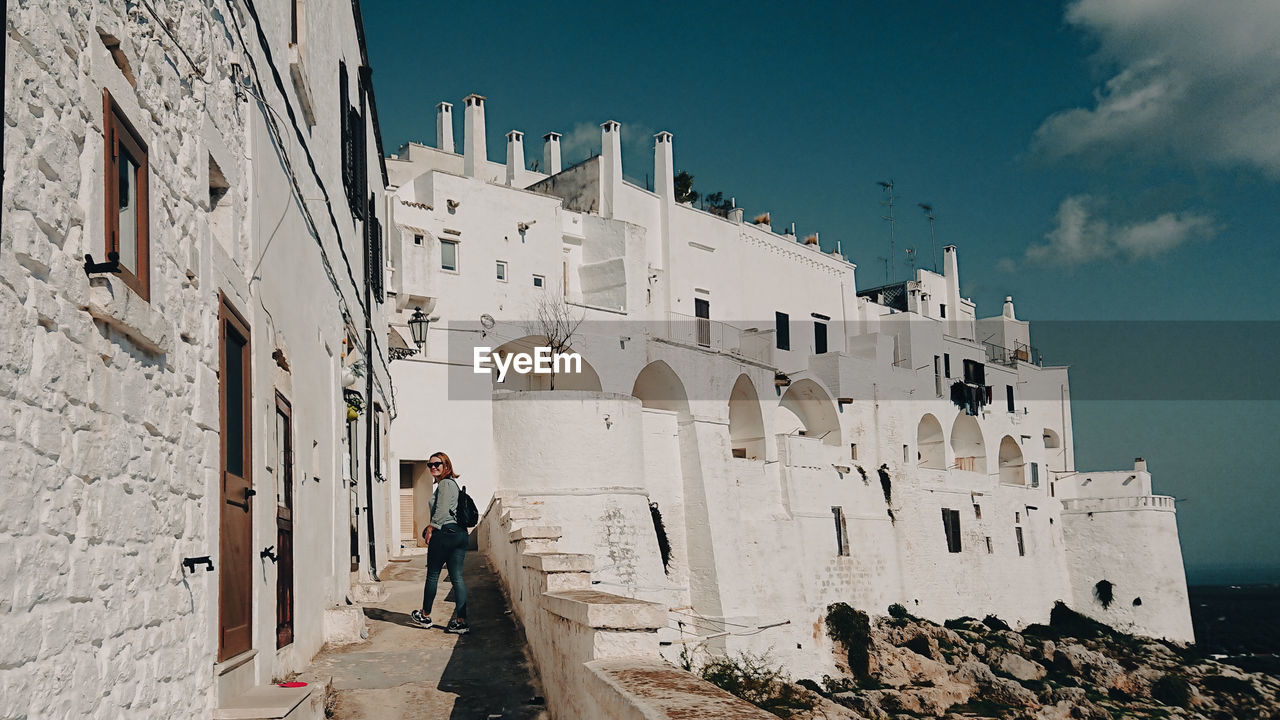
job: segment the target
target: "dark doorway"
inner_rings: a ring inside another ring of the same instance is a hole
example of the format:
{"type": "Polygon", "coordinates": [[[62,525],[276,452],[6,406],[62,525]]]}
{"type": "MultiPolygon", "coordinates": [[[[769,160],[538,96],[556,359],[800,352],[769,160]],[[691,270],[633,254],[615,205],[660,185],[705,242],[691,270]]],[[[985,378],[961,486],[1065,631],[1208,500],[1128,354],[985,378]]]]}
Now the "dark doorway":
{"type": "Polygon", "coordinates": [[[293,564],[292,509],[294,473],[291,406],[283,396],[276,394],[277,457],[276,461],[277,483],[276,499],[277,555],[276,629],[278,649],[293,642],[294,591],[293,564]]]}
{"type": "Polygon", "coordinates": [[[697,344],[703,347],[709,347],[711,343],[711,329],[709,317],[709,300],[698,298],[695,299],[695,311],[697,330],[697,344]]]}

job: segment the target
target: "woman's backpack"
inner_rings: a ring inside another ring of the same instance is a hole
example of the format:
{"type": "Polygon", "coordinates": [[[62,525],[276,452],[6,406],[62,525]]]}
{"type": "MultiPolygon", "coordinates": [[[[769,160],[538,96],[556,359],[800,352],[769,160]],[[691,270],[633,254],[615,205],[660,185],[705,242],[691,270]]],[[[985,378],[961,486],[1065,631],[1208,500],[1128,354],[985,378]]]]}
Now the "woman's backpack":
{"type": "Polygon", "coordinates": [[[474,528],[478,524],[479,518],[479,512],[472,498],[467,494],[465,486],[460,486],[454,516],[457,524],[466,529],[474,528]]]}

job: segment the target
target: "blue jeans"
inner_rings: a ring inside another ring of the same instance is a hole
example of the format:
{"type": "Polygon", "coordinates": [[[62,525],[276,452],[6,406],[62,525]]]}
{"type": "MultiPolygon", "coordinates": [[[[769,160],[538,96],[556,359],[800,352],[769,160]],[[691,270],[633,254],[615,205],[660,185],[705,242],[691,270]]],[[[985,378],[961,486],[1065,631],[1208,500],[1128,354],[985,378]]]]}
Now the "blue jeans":
{"type": "Polygon", "coordinates": [[[467,595],[463,575],[463,565],[469,541],[469,534],[458,525],[450,523],[432,532],[427,555],[427,575],[424,589],[423,614],[430,615],[437,590],[438,579],[442,568],[447,564],[451,581],[454,587],[456,608],[455,615],[458,619],[465,620],[467,595]]]}

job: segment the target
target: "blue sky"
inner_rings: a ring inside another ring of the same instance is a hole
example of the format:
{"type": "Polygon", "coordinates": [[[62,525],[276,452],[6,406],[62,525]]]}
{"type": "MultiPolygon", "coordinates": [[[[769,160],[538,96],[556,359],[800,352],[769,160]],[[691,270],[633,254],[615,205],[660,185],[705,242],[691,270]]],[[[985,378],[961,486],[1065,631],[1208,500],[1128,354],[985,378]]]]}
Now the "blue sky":
{"type": "MultiPolygon", "coordinates": [[[[434,146],[434,104],[476,92],[487,96],[488,154],[503,162],[507,130],[525,131],[527,158],[541,157],[541,134],[564,132],[566,164],[599,149],[599,123],[613,118],[624,125],[624,172],[642,182],[652,173],[651,134],[663,129],[674,133],[676,166],[695,175],[695,189],[733,196],[749,217],[768,210],[777,229],[794,221],[801,236],[818,231],[827,250],[839,240],[865,288],[884,282],[889,245],[878,180],[897,184],[897,278],[908,273],[904,247],[916,247],[922,265],[929,266],[929,227],[916,203],[933,204],[938,243],[959,246],[963,292],[978,302],[980,314],[997,314],[1003,295],[1014,295],[1019,316],[1034,321],[1158,321],[1176,339],[1181,321],[1280,321],[1280,298],[1271,275],[1280,263],[1280,41],[1280,4],[1199,0],[951,3],[851,3],[792,7],[774,3],[691,3],[653,7],[579,2],[426,4],[365,0],[363,8],[386,151],[412,139],[434,146]]],[[[1237,347],[1210,347],[1192,330],[1184,343],[1156,343],[1158,358],[1137,347],[1046,345],[1046,361],[1073,364],[1076,397],[1089,396],[1081,380],[1107,373],[1109,358],[1159,365],[1168,396],[1076,401],[1077,466],[1092,469],[1129,467],[1134,455],[1148,457],[1158,492],[1179,496],[1179,520],[1190,580],[1280,578],[1280,536],[1276,532],[1280,407],[1274,391],[1257,400],[1238,400],[1238,383],[1259,383],[1280,346],[1275,323],[1246,326],[1258,334],[1246,358],[1237,347]],[[1229,360],[1224,367],[1187,362],[1206,355],[1229,360]]]]}

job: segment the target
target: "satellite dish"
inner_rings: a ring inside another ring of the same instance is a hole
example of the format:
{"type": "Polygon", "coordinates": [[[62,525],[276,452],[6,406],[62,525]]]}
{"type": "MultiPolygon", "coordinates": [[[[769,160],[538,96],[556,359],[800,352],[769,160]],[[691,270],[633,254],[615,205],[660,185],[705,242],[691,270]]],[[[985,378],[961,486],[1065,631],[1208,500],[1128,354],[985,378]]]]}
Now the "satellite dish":
{"type": "Polygon", "coordinates": [[[480,323],[485,330],[493,329],[496,323],[494,318],[487,313],[480,315],[480,323]]]}

